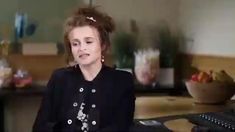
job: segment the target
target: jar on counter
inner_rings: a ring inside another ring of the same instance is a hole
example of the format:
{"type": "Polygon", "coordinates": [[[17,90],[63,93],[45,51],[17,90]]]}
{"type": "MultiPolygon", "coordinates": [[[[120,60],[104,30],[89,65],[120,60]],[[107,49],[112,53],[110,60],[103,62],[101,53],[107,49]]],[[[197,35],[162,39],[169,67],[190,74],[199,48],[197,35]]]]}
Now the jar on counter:
{"type": "Polygon", "coordinates": [[[10,41],[6,40],[2,40],[0,43],[0,51],[2,56],[7,56],[9,53],[10,45],[10,41]]]}

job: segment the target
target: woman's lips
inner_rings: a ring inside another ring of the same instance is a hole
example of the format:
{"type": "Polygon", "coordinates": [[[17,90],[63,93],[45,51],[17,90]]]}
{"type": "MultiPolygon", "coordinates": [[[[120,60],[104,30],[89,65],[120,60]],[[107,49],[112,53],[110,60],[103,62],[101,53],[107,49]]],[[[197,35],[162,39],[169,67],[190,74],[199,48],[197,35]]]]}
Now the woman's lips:
{"type": "Polygon", "coordinates": [[[79,58],[84,59],[90,55],[88,54],[83,54],[79,55],[79,58]]]}

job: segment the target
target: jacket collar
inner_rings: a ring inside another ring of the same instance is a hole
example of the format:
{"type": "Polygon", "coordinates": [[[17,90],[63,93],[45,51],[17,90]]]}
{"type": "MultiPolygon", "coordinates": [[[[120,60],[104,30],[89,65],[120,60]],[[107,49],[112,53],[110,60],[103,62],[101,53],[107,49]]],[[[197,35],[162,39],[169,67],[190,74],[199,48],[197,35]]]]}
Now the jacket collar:
{"type": "MultiPolygon", "coordinates": [[[[96,82],[100,80],[102,80],[102,78],[103,78],[105,73],[111,69],[111,68],[103,64],[101,69],[94,79],[91,81],[95,83],[96,82]]],[[[74,68],[73,69],[77,75],[79,79],[79,81],[85,81],[85,79],[82,72],[81,71],[80,67],[78,66],[80,65],[76,65],[72,67],[74,68]]]]}

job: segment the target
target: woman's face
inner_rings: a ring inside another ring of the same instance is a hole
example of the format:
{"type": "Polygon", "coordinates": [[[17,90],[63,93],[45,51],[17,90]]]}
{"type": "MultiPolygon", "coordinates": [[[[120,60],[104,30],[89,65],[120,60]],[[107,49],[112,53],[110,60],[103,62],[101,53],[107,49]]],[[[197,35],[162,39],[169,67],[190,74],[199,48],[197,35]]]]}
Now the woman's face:
{"type": "Polygon", "coordinates": [[[69,40],[71,45],[71,49],[73,56],[75,60],[80,66],[84,66],[97,65],[101,64],[101,55],[102,51],[101,44],[99,37],[99,33],[98,33],[97,29],[94,28],[89,26],[82,26],[80,27],[75,27],[69,34],[69,40]]]}

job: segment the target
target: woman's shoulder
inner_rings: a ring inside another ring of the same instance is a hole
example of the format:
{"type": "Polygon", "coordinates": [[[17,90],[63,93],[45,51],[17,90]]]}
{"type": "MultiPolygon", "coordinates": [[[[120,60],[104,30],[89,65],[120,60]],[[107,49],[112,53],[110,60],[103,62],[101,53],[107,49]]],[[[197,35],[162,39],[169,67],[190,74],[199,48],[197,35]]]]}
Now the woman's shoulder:
{"type": "Polygon", "coordinates": [[[132,76],[133,76],[131,72],[124,69],[115,69],[115,72],[118,77],[125,78],[132,78],[132,76]]]}
{"type": "Polygon", "coordinates": [[[63,67],[55,69],[52,73],[52,77],[57,77],[55,78],[59,77],[60,79],[60,77],[64,77],[69,75],[73,73],[74,73],[75,70],[74,67],[63,67]]]}
{"type": "Polygon", "coordinates": [[[111,72],[109,73],[113,74],[111,75],[115,77],[115,79],[120,80],[129,80],[129,81],[133,79],[133,75],[131,71],[126,69],[113,68],[109,68],[111,72]]]}

